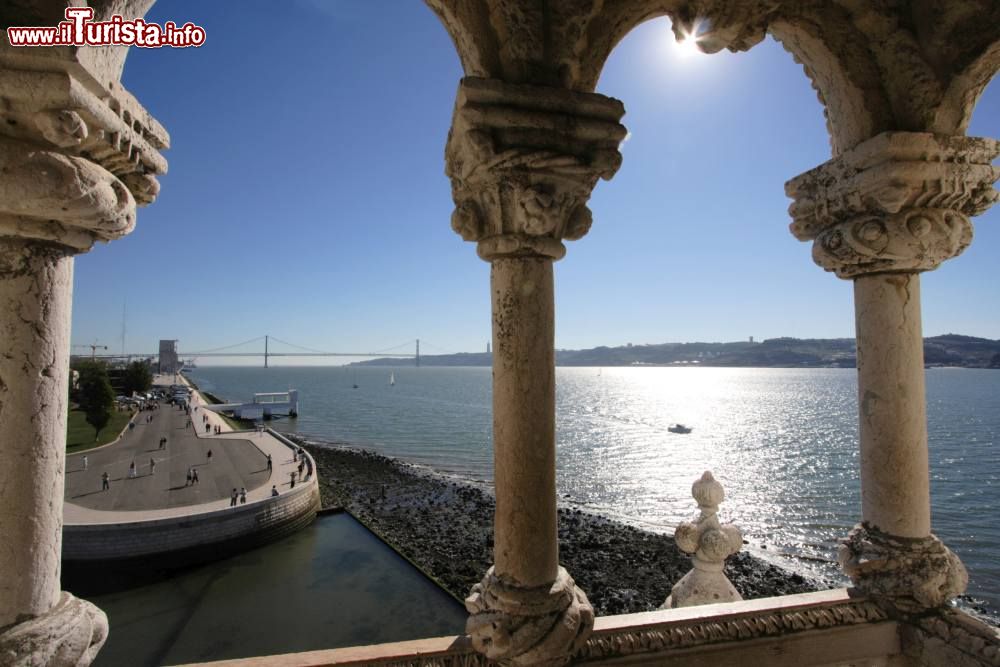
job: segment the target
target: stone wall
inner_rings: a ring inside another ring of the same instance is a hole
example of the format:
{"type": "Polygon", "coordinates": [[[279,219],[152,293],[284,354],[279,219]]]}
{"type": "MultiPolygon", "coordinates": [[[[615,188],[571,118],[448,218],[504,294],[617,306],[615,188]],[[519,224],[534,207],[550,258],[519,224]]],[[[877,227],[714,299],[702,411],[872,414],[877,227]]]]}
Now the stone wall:
{"type": "Polygon", "coordinates": [[[280,496],[242,506],[198,514],[162,519],[115,524],[64,525],[62,557],[64,561],[87,561],[127,559],[177,553],[188,553],[233,546],[246,547],[260,545],[286,536],[304,527],[313,521],[321,505],[318,486],[314,476],[312,481],[280,496]]]}

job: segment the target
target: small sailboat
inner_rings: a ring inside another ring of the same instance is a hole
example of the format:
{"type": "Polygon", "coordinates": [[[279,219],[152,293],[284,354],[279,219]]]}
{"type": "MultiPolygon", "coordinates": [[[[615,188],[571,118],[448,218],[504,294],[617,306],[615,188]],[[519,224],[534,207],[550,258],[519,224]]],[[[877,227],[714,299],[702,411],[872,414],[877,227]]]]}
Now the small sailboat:
{"type": "Polygon", "coordinates": [[[394,387],[395,383],[394,372],[391,372],[390,374],[389,381],[389,385],[394,387]]]}

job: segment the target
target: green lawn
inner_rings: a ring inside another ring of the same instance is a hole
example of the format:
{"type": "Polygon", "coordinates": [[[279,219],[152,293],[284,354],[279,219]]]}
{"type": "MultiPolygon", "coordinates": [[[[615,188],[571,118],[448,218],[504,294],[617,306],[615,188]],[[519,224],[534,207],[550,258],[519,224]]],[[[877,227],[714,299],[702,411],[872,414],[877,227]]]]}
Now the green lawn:
{"type": "Polygon", "coordinates": [[[130,412],[112,412],[110,421],[101,432],[98,440],[94,441],[94,428],[86,422],[85,412],[78,410],[71,410],[69,414],[67,440],[67,453],[74,453],[93,448],[106,444],[117,438],[134,413],[130,412]]]}

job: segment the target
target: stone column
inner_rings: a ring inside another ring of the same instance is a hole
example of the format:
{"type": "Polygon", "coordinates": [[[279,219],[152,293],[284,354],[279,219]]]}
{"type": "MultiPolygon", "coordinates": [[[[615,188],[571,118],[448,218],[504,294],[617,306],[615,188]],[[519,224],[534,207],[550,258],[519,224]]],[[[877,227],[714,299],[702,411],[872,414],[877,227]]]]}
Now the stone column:
{"type": "Polygon", "coordinates": [[[60,590],[61,553],[73,263],[74,254],[88,250],[95,242],[119,238],[134,228],[136,203],[150,203],[158,190],[154,175],[166,169],[157,149],[166,146],[167,136],[125,91],[109,91],[80,65],[31,52],[13,55],[0,50],[0,537],[0,664],[61,666],[90,664],[108,634],[107,619],[99,609],[60,590]]]}
{"type": "Polygon", "coordinates": [[[858,588],[897,612],[914,612],[939,606],[965,590],[967,575],[959,559],[931,533],[925,390],[920,305],[920,274],[961,253],[971,242],[973,229],[969,217],[984,212],[999,196],[992,186],[1000,174],[990,163],[1000,152],[1000,141],[916,133],[883,133],[859,145],[835,159],[790,181],[785,188],[793,200],[791,230],[801,240],[814,240],[813,257],[820,266],[854,282],[856,319],[862,498],[862,520],[841,547],[838,559],[858,588]]]}
{"type": "Polygon", "coordinates": [[[476,648],[491,659],[523,665],[562,664],[585,642],[593,627],[593,609],[558,560],[555,466],[555,407],[553,262],[565,254],[563,239],[579,239],[590,229],[591,215],[585,204],[599,177],[611,178],[622,160],[617,147],[626,134],[619,122],[624,110],[620,102],[603,96],[544,87],[508,84],[495,80],[465,78],[460,85],[446,157],[456,208],[451,225],[465,240],[477,242],[480,257],[491,263],[494,371],[493,399],[496,508],[494,532],[494,565],[465,601],[471,615],[466,628],[476,648]]]}

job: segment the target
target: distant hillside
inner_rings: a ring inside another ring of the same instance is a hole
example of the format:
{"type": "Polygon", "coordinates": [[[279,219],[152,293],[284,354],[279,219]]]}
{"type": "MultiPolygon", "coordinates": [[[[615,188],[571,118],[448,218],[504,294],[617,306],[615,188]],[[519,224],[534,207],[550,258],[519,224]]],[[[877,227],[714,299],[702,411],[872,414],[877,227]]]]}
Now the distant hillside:
{"type": "MultiPolygon", "coordinates": [[[[560,366],[719,366],[742,367],[833,367],[852,368],[856,366],[855,339],[812,339],[776,338],[759,342],[705,343],[671,343],[614,347],[600,347],[584,350],[556,350],[556,363],[560,366]]],[[[1000,341],[952,334],[924,339],[925,362],[926,366],[954,366],[980,368],[1000,368],[1000,341]]],[[[493,355],[486,353],[462,353],[460,354],[421,356],[421,364],[428,366],[490,366],[493,355]]],[[[402,364],[399,359],[376,359],[359,363],[359,365],[393,366],[402,364]]]]}

